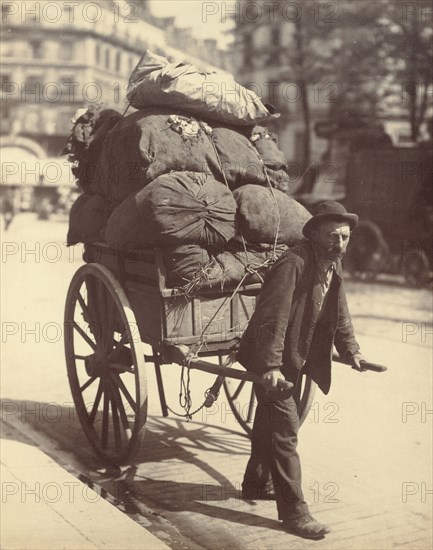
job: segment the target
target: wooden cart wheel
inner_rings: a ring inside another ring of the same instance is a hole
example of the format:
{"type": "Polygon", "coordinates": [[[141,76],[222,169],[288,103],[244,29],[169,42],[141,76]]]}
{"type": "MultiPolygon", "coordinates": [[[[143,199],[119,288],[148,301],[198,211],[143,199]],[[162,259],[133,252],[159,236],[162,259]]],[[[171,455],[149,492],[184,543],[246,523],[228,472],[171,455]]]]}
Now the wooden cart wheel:
{"type": "Polygon", "coordinates": [[[431,273],[429,260],[427,254],[422,250],[416,250],[416,251],[406,256],[402,261],[402,267],[404,276],[407,283],[414,288],[420,288],[427,284],[430,278],[431,273]]]}
{"type": "MultiPolygon", "coordinates": [[[[251,436],[253,420],[257,405],[257,401],[254,390],[253,383],[230,378],[225,378],[224,383],[224,389],[230,407],[237,421],[248,435],[251,436]]],[[[297,405],[300,425],[302,425],[308,414],[313,401],[316,387],[316,383],[311,380],[308,376],[302,374],[302,378],[293,396],[297,405]]]]}
{"type": "Polygon", "coordinates": [[[343,266],[356,278],[368,281],[373,281],[381,271],[385,270],[390,254],[388,245],[379,227],[368,219],[360,222],[353,231],[348,248],[347,253],[343,261],[343,266]]]}
{"type": "Polygon", "coordinates": [[[68,291],[65,309],[65,349],[68,378],[79,420],[89,441],[99,456],[111,464],[119,465],[128,461],[138,452],[143,437],[147,413],[147,389],[143,345],[140,338],[135,317],[125,293],[119,283],[110,271],[98,264],[83,265],[75,274],[68,291]]]}

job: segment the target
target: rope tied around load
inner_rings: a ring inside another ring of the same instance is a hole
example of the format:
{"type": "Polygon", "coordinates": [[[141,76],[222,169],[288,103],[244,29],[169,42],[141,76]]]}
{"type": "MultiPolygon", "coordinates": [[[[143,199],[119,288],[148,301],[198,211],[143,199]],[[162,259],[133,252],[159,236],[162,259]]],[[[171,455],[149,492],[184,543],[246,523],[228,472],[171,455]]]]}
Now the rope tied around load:
{"type": "MultiPolygon", "coordinates": [[[[278,202],[262,159],[257,151],[257,156],[262,168],[277,210],[277,225],[272,249],[271,256],[259,265],[254,265],[249,256],[246,241],[241,231],[240,236],[246,260],[245,273],[233,291],[222,302],[203,329],[197,341],[191,346],[182,366],[179,396],[179,404],[185,411],[184,415],[177,413],[168,407],[171,412],[178,416],[184,417],[188,421],[192,420],[193,415],[200,411],[205,406],[210,387],[205,392],[205,402],[191,413],[192,401],[190,389],[191,378],[190,373],[190,364],[193,358],[197,358],[199,353],[206,344],[210,335],[205,334],[217,316],[225,311],[243,285],[248,275],[256,275],[263,284],[264,279],[259,270],[270,267],[277,259],[277,246],[281,219],[278,202]]],[[[200,284],[204,277],[208,276],[216,260],[212,258],[206,265],[201,267],[192,280],[179,290],[187,296],[191,296],[200,284]]],[[[225,185],[229,187],[222,163],[212,136],[212,128],[205,124],[204,134],[210,139],[218,162],[225,185]]],[[[227,358],[232,364],[235,360],[235,354],[227,358]]]]}

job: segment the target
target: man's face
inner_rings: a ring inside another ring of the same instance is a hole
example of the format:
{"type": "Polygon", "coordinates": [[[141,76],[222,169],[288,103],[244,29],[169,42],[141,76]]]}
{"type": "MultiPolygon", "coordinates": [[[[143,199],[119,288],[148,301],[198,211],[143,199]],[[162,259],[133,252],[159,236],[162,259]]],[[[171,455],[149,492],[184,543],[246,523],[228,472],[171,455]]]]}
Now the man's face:
{"type": "Polygon", "coordinates": [[[340,222],[328,221],[319,225],[317,229],[312,232],[312,239],[316,246],[321,259],[333,262],[342,258],[346,252],[351,233],[349,225],[345,222],[340,222]]]}

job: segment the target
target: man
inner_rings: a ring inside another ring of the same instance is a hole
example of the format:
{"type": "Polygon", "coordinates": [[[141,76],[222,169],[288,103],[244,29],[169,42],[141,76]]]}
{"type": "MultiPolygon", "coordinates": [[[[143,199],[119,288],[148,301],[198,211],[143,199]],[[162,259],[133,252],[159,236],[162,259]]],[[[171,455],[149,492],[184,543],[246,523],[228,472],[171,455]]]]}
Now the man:
{"type": "Polygon", "coordinates": [[[341,204],[329,200],[319,205],[316,215],[304,225],[303,234],[309,240],[289,250],[273,265],[266,277],[253,315],[241,341],[237,359],[247,370],[262,374],[263,384],[255,387],[258,401],[252,434],[252,449],[242,485],[244,498],[267,498],[274,490],[279,518],[287,531],[303,537],[314,539],[321,538],[331,530],[311,516],[302,494],[300,461],[296,450],[299,422],[296,405],[291,390],[278,390],[278,380],[288,380],[295,385],[300,382],[302,372],[307,373],[326,395],[329,391],[331,380],[331,360],[333,344],[342,357],[350,362],[355,369],[362,371],[360,348],[355,339],[342,283],[341,257],[345,254],[352,230],[358,222],[358,215],[348,213],[341,204]]]}

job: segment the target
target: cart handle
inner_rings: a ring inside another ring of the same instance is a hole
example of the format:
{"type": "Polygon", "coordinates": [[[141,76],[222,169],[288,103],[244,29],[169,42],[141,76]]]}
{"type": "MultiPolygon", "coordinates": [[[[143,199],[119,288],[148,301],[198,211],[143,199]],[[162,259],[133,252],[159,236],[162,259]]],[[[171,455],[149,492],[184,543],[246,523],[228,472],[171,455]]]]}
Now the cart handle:
{"type": "MultiPolygon", "coordinates": [[[[384,372],[388,370],[389,369],[385,366],[363,360],[360,361],[361,364],[363,369],[372,371],[377,372],[384,372]]],[[[335,354],[333,354],[333,358],[332,356],[333,361],[349,365],[352,365],[347,360],[343,360],[339,355],[335,354]]]]}

